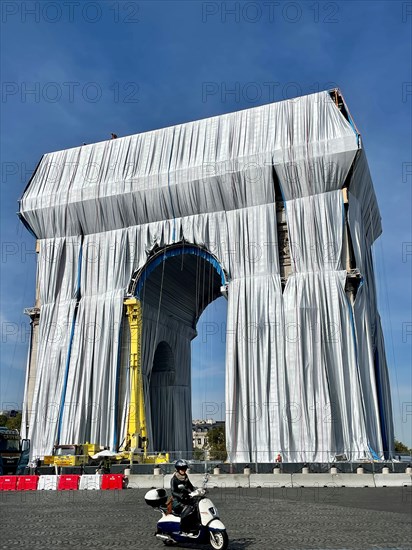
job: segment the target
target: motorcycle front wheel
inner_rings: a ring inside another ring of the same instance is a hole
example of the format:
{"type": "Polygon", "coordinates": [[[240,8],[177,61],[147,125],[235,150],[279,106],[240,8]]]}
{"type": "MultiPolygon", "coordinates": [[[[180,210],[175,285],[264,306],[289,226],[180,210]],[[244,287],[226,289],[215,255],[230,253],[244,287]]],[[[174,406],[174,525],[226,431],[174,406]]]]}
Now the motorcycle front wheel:
{"type": "Polygon", "coordinates": [[[216,550],[226,550],[228,546],[229,539],[227,533],[224,529],[220,531],[210,531],[210,543],[213,549],[216,550]]]}

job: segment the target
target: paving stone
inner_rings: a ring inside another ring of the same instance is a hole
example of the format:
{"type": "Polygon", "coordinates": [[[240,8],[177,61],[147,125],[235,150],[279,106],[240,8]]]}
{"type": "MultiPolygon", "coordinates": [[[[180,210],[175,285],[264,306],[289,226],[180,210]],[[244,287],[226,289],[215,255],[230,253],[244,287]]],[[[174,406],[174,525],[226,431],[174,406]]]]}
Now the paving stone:
{"type": "MultiPolygon", "coordinates": [[[[290,487],[211,489],[209,495],[217,507],[228,531],[231,550],[307,550],[311,549],[334,550],[410,550],[412,537],[410,515],[412,503],[412,488],[384,488],[290,487]]],[[[32,491],[25,493],[0,493],[0,512],[1,524],[0,549],[35,550],[39,549],[68,550],[120,550],[124,549],[145,550],[161,550],[165,546],[154,537],[158,513],[144,503],[145,489],[130,489],[122,491],[46,491],[32,491]]],[[[201,546],[183,545],[176,548],[201,549],[201,546]]]]}

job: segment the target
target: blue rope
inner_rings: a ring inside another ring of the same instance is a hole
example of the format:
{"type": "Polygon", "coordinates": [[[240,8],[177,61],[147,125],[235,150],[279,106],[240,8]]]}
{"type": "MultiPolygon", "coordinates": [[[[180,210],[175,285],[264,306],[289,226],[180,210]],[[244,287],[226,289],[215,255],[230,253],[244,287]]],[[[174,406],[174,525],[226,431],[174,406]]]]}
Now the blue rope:
{"type": "Polygon", "coordinates": [[[377,349],[375,352],[375,376],[377,388],[378,399],[378,403],[380,419],[380,423],[382,435],[382,440],[384,455],[385,458],[388,458],[388,451],[389,451],[387,434],[386,425],[386,418],[384,413],[383,404],[383,400],[381,380],[380,364],[379,359],[379,354],[377,349]]]}
{"type": "Polygon", "coordinates": [[[117,449],[118,439],[117,424],[118,426],[118,397],[120,376],[121,358],[121,339],[122,327],[123,317],[120,323],[119,331],[117,360],[116,371],[115,395],[114,414],[114,428],[113,445],[113,449],[117,449]]]}
{"type": "MultiPolygon", "coordinates": [[[[67,386],[69,369],[71,353],[73,343],[77,313],[77,308],[76,306],[73,315],[70,335],[65,368],[65,372],[62,391],[59,414],[59,418],[57,436],[57,444],[60,444],[61,431],[63,415],[63,411],[64,407],[67,390],[67,386]]],[[[78,263],[76,293],[76,297],[78,300],[80,293],[81,272],[82,256],[82,242],[79,250],[78,263]]]]}

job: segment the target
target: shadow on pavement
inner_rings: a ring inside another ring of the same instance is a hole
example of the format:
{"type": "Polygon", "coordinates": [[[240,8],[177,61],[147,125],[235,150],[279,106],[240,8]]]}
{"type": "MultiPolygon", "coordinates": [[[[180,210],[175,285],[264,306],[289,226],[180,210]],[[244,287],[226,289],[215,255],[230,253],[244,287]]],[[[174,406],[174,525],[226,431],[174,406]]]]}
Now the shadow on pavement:
{"type": "Polygon", "coordinates": [[[255,544],[255,539],[249,539],[240,539],[230,540],[229,545],[229,550],[243,550],[250,547],[255,544]]]}
{"type": "MultiPolygon", "coordinates": [[[[229,539],[229,543],[228,550],[244,550],[251,547],[256,543],[255,539],[247,538],[242,538],[240,539],[229,539]]],[[[188,550],[200,550],[204,548],[211,548],[207,545],[197,545],[189,543],[182,543],[180,544],[176,544],[171,547],[176,549],[180,548],[188,550]]]]}

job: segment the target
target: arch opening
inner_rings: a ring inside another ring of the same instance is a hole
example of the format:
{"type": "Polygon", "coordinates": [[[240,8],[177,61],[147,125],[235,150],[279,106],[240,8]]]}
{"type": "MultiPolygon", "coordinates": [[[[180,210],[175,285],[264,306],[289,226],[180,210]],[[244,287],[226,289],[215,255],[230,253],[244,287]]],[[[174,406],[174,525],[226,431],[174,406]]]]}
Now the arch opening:
{"type": "Polygon", "coordinates": [[[192,404],[193,458],[200,460],[225,459],[224,455],[216,456],[216,449],[210,449],[208,445],[208,434],[211,429],[225,427],[226,405],[226,367],[225,363],[226,351],[226,327],[228,307],[227,300],[222,296],[210,303],[199,318],[197,325],[197,337],[192,340],[191,349],[192,397],[192,404]]]}
{"type": "Polygon", "coordinates": [[[222,295],[222,287],[226,285],[226,275],[215,257],[202,248],[184,245],[167,248],[157,252],[136,276],[130,287],[142,303],[142,365],[144,385],[146,416],[149,440],[149,449],[154,452],[161,451],[185,453],[190,458],[192,450],[192,376],[191,372],[192,354],[191,342],[197,335],[196,325],[200,317],[209,304],[222,295]]]}

